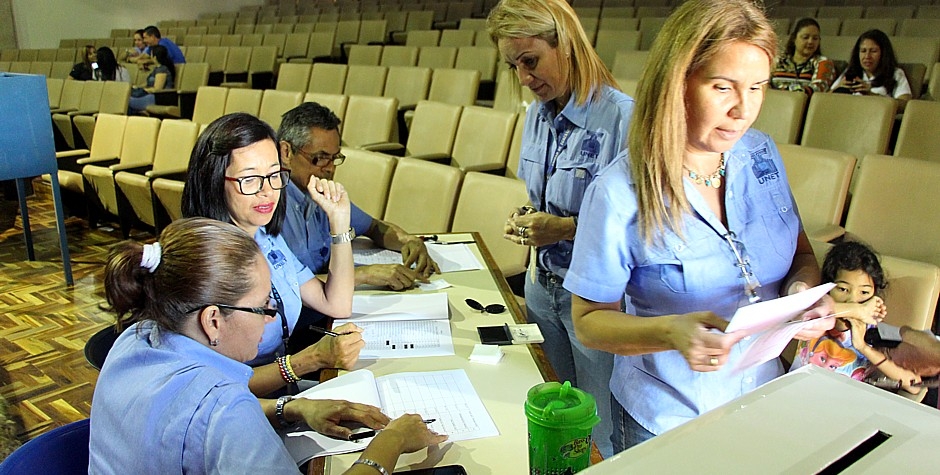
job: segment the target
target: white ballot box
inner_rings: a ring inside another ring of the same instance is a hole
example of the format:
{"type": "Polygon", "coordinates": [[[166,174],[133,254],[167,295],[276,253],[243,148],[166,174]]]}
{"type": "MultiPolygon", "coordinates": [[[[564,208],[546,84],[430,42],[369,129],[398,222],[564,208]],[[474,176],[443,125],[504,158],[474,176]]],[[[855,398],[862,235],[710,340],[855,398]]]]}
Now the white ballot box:
{"type": "Polygon", "coordinates": [[[804,474],[827,473],[875,474],[897,473],[912,474],[940,474],[940,411],[868,385],[814,366],[808,366],[773,381],[696,419],[580,472],[589,475],[617,473],[721,474],[804,474]]]}

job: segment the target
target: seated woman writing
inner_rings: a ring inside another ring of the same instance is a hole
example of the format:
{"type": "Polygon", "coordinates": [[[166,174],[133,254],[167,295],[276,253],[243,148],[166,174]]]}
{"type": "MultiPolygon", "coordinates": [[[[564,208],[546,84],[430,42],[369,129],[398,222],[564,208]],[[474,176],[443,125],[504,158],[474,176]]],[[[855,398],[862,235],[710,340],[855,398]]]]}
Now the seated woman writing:
{"type": "Polygon", "coordinates": [[[874,28],[860,35],[853,49],[847,69],[835,82],[832,87],[833,91],[861,95],[878,95],[895,99],[898,104],[898,112],[903,112],[907,102],[912,98],[912,92],[904,71],[900,68],[889,38],[885,33],[874,28]]]}
{"type": "Polygon", "coordinates": [[[285,404],[256,399],[246,386],[253,370],[242,363],[255,357],[265,325],[277,312],[269,296],[271,280],[264,256],[252,238],[232,225],[209,219],[183,219],[170,224],[163,232],[158,243],[143,245],[130,241],[119,244],[112,252],[105,270],[105,291],[108,302],[118,316],[118,326],[135,321],[116,341],[98,379],[92,404],[89,464],[89,473],[201,474],[206,473],[300,473],[272,426],[302,420],[318,432],[345,439],[352,432],[339,424],[348,421],[382,429],[348,473],[375,474],[375,466],[393,468],[400,453],[415,451],[447,439],[429,431],[418,415],[405,415],[391,422],[375,407],[343,401],[297,399],[285,404]]]}

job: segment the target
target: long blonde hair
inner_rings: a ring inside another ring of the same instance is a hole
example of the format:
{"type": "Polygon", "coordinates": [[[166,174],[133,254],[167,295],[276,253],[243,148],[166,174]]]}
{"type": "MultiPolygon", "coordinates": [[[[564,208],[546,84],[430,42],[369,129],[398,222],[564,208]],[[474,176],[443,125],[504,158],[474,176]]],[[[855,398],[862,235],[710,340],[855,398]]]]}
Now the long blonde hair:
{"type": "Polygon", "coordinates": [[[598,56],[571,6],[563,0],[501,0],[490,12],[487,19],[487,30],[494,43],[498,45],[499,40],[536,37],[545,41],[554,48],[560,64],[568,64],[568,86],[578,105],[584,105],[604,85],[619,89],[612,75],[598,56]]]}
{"type": "Polygon", "coordinates": [[[646,243],[654,242],[654,237],[668,229],[682,236],[681,217],[690,210],[683,186],[682,163],[688,138],[687,131],[685,93],[688,77],[731,43],[740,41],[760,47],[767,55],[769,65],[776,53],[777,38],[759,3],[748,0],[689,0],[677,8],[668,18],[653,45],[645,68],[637,87],[635,108],[629,131],[628,143],[631,171],[636,185],[641,235],[646,243]]]}

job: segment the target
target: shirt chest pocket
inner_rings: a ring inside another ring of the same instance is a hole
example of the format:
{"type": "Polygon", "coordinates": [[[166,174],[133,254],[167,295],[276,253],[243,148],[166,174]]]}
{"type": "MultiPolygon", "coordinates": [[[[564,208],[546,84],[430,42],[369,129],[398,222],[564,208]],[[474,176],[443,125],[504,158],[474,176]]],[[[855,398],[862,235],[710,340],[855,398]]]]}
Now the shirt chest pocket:
{"type": "Polygon", "coordinates": [[[736,278],[736,268],[732,258],[725,258],[725,250],[720,247],[722,241],[704,236],[697,238],[692,237],[686,242],[674,237],[662,247],[658,247],[648,256],[650,265],[646,270],[649,279],[657,279],[661,284],[665,292],[662,298],[671,298],[668,294],[683,294],[690,295],[701,294],[712,295],[721,282],[727,282],[736,278]]]}
{"type": "Polygon", "coordinates": [[[564,215],[573,215],[578,214],[586,189],[593,179],[594,175],[593,164],[559,158],[554,171],[548,181],[548,188],[546,192],[547,201],[567,213],[564,215]]]}

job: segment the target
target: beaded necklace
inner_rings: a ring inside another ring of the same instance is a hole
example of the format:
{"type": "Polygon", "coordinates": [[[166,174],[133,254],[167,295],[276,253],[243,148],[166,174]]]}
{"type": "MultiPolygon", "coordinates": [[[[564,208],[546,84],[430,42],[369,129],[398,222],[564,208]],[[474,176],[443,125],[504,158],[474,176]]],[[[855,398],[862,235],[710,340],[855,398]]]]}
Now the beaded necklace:
{"type": "Polygon", "coordinates": [[[725,158],[723,152],[720,158],[720,162],[718,167],[714,173],[710,175],[705,175],[690,169],[683,163],[683,167],[688,173],[690,179],[697,185],[702,185],[709,186],[717,189],[721,187],[722,179],[725,175],[725,158]]]}

